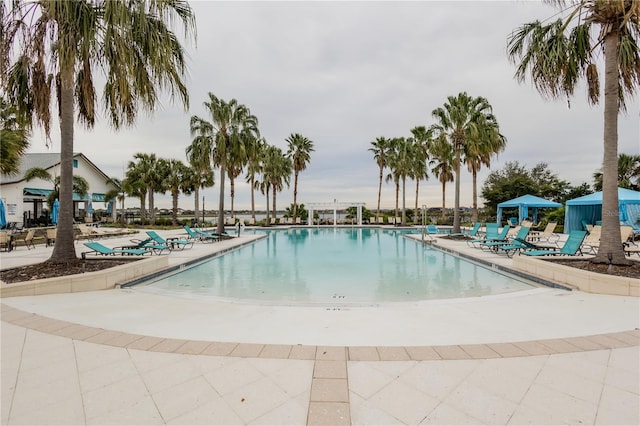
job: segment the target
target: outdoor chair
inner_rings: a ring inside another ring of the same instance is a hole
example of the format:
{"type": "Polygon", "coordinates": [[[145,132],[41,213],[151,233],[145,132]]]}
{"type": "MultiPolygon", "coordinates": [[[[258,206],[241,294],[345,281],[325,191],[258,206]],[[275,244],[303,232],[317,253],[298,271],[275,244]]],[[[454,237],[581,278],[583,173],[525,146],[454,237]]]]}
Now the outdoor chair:
{"type": "Polygon", "coordinates": [[[512,237],[506,241],[497,240],[489,241],[481,245],[482,248],[488,248],[496,251],[502,247],[511,244],[512,241],[519,240],[525,240],[528,234],[530,229],[529,227],[521,226],[516,234],[512,237]]]}
{"type": "Polygon", "coordinates": [[[492,222],[485,225],[485,230],[484,237],[480,238],[476,238],[469,240],[467,240],[467,244],[471,247],[478,248],[476,247],[480,247],[475,244],[479,244],[489,239],[494,239],[498,237],[498,225],[492,222]]]}
{"type": "Polygon", "coordinates": [[[46,230],[45,243],[46,247],[54,245],[55,243],[56,238],[57,234],[57,228],[50,228],[46,230]]]}
{"type": "Polygon", "coordinates": [[[494,243],[501,244],[505,244],[509,242],[508,234],[511,228],[509,225],[505,225],[496,237],[489,238],[485,238],[484,240],[477,243],[479,248],[484,249],[489,243],[496,244],[494,243]]]}
{"type": "Polygon", "coordinates": [[[537,231],[529,234],[530,236],[530,240],[539,246],[554,247],[558,247],[557,244],[560,238],[560,236],[554,232],[558,222],[548,222],[545,228],[542,232],[537,231]]]}
{"type": "Polygon", "coordinates": [[[581,250],[586,254],[596,254],[600,244],[601,232],[601,225],[595,225],[585,238],[582,244],[581,250]]]}
{"type": "Polygon", "coordinates": [[[139,239],[131,239],[132,245],[114,247],[114,249],[140,249],[147,250],[154,254],[160,255],[165,251],[171,252],[172,248],[170,245],[164,244],[160,244],[156,242],[150,238],[141,240],[139,239]]]}
{"type": "MultiPolygon", "coordinates": [[[[35,229],[31,229],[27,231],[26,235],[22,237],[15,238],[17,242],[18,241],[22,241],[29,251],[32,248],[36,249],[33,241],[35,236],[35,229]]],[[[16,247],[16,245],[14,242],[13,246],[16,247]]]]}
{"type": "Polygon", "coordinates": [[[8,252],[12,250],[12,235],[8,232],[0,232],[0,250],[3,250],[8,252]]]}
{"type": "Polygon", "coordinates": [[[460,236],[466,236],[474,238],[479,236],[481,226],[481,222],[476,222],[471,230],[459,232],[460,233],[451,233],[450,236],[455,236],[453,237],[460,236]]]}
{"type": "Polygon", "coordinates": [[[512,257],[516,252],[520,252],[528,250],[535,250],[539,248],[533,244],[525,239],[520,239],[516,237],[510,243],[496,246],[496,250],[498,254],[504,253],[508,257],[512,257]]]}
{"type": "Polygon", "coordinates": [[[81,257],[85,259],[87,254],[104,255],[135,255],[140,256],[146,254],[151,254],[151,252],[147,250],[141,249],[115,249],[107,247],[100,243],[96,242],[88,242],[83,244],[91,250],[91,251],[81,253],[81,257]]]}
{"type": "Polygon", "coordinates": [[[188,240],[193,241],[195,240],[205,242],[214,242],[220,240],[220,237],[217,235],[212,233],[206,232],[196,228],[191,228],[187,225],[184,225],[184,229],[185,229],[188,235],[188,240]]]}
{"type": "Polygon", "coordinates": [[[573,230],[570,233],[568,238],[559,250],[533,250],[520,252],[520,254],[531,256],[563,255],[574,256],[579,252],[582,255],[581,246],[587,234],[586,231],[573,230]]]}
{"type": "Polygon", "coordinates": [[[173,250],[177,248],[182,250],[188,245],[189,247],[193,246],[193,241],[182,239],[177,237],[167,238],[168,239],[163,238],[154,231],[146,231],[146,234],[151,238],[157,243],[171,246],[173,250]]]}

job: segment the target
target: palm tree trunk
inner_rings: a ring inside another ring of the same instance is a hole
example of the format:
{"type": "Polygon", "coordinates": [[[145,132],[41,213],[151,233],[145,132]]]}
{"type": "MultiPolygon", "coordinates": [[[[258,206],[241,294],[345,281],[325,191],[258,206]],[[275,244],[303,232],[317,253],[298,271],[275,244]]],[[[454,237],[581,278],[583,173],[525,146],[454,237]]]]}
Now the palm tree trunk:
{"type": "Polygon", "coordinates": [[[275,187],[273,187],[273,191],[272,195],[273,199],[273,207],[272,205],[273,213],[273,218],[277,220],[277,216],[276,201],[276,197],[277,191],[275,187]]]}
{"type": "Polygon", "coordinates": [[[230,187],[231,207],[231,216],[233,219],[234,215],[234,206],[235,186],[235,179],[232,177],[230,177],[230,187]]]}
{"type": "Polygon", "coordinates": [[[60,206],[59,219],[57,227],[57,235],[53,251],[49,261],[59,263],[69,262],[77,259],[74,243],[73,216],[73,156],[74,134],[74,103],[73,76],[74,64],[72,63],[61,70],[61,85],[60,120],[61,140],[60,145],[61,149],[60,156],[60,181],[59,196],[60,206]]]}
{"type": "Polygon", "coordinates": [[[177,226],[177,215],[178,205],[179,191],[176,191],[172,193],[172,224],[173,226],[177,226]]]}
{"type": "Polygon", "coordinates": [[[454,215],[453,226],[452,233],[460,233],[460,213],[459,215],[460,204],[460,150],[456,148],[455,180],[455,192],[454,215]]]}
{"type": "Polygon", "coordinates": [[[199,190],[200,188],[197,184],[194,189],[194,196],[195,200],[194,201],[194,209],[195,223],[199,222],[198,221],[199,213],[199,190]]]}
{"type": "Polygon", "coordinates": [[[478,218],[477,192],[477,171],[475,167],[474,166],[472,173],[472,190],[473,206],[472,221],[473,223],[477,222],[478,218]]]}
{"type": "Polygon", "coordinates": [[[446,205],[445,200],[446,200],[445,196],[446,182],[444,181],[442,181],[442,217],[443,223],[446,218],[446,205]]]}
{"type": "Polygon", "coordinates": [[[224,231],[224,186],[225,172],[225,168],[222,164],[220,167],[220,186],[218,214],[218,221],[216,231],[218,234],[222,234],[224,231]]]}
{"type": "Polygon", "coordinates": [[[402,217],[401,222],[402,226],[406,226],[406,177],[403,177],[402,182],[402,217]]]}
{"type": "Polygon", "coordinates": [[[254,185],[255,181],[253,177],[251,177],[250,182],[251,191],[250,189],[251,199],[251,216],[255,223],[255,200],[254,193],[255,195],[254,185]]]}
{"type": "Polygon", "coordinates": [[[265,191],[266,197],[266,221],[265,226],[270,226],[270,218],[269,199],[269,186],[268,184],[265,191]]]}
{"type": "Polygon", "coordinates": [[[379,184],[378,194],[377,207],[377,218],[380,217],[380,210],[381,194],[381,190],[383,179],[383,169],[384,168],[380,167],[379,184]]]}
{"type": "Polygon", "coordinates": [[[612,263],[618,265],[626,265],[631,262],[625,258],[624,249],[621,241],[618,196],[618,152],[618,148],[619,78],[617,65],[619,30],[613,25],[611,30],[605,37],[605,83],[604,106],[604,143],[603,176],[602,229],[602,234],[598,251],[592,262],[597,263],[612,263]]]}
{"type": "Polygon", "coordinates": [[[294,190],[293,197],[294,195],[293,202],[293,214],[294,224],[297,213],[297,197],[298,177],[298,170],[296,170],[294,176],[294,190]]]}
{"type": "Polygon", "coordinates": [[[419,179],[416,179],[416,184],[415,201],[414,220],[414,224],[417,223],[419,217],[418,206],[419,186],[419,179]]]}
{"type": "Polygon", "coordinates": [[[154,190],[150,187],[148,192],[149,206],[149,212],[151,225],[155,225],[156,220],[155,213],[154,194],[154,190]]]}
{"type": "Polygon", "coordinates": [[[396,179],[395,182],[395,209],[394,224],[395,222],[395,218],[399,217],[398,216],[399,204],[399,191],[400,193],[399,179],[396,179]]]}

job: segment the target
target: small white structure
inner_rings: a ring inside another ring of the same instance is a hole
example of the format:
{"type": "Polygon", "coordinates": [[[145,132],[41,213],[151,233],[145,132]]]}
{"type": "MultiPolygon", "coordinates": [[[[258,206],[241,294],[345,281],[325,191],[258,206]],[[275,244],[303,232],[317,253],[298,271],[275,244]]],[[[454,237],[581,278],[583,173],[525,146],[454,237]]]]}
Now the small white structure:
{"type": "MultiPolygon", "coordinates": [[[[47,197],[53,190],[53,183],[46,180],[36,179],[28,181],[24,178],[26,171],[32,168],[38,168],[46,170],[54,178],[60,175],[60,153],[27,153],[22,158],[19,173],[10,175],[4,174],[0,175],[0,196],[5,203],[7,216],[7,223],[16,223],[18,227],[37,222],[43,214],[43,210],[48,210],[46,203],[47,197]]],[[[88,196],[82,197],[77,194],[73,193],[74,207],[74,215],[78,214],[81,204],[85,212],[89,202],[105,204],[105,210],[110,202],[115,203],[115,200],[105,200],[104,196],[108,191],[116,189],[115,185],[107,184],[108,176],[100,170],[97,166],[81,153],[75,153],[73,157],[73,174],[84,178],[89,184],[88,196]]],[[[111,211],[115,213],[115,205],[111,205],[111,211]]],[[[94,203],[94,208],[98,207],[94,203]]]]}
{"type": "Polygon", "coordinates": [[[335,226],[337,223],[337,211],[346,209],[353,206],[357,207],[357,225],[360,226],[362,225],[362,207],[367,203],[361,202],[339,202],[336,200],[332,201],[334,202],[322,203],[317,202],[305,204],[305,206],[308,210],[309,214],[308,216],[309,218],[308,222],[310,226],[314,224],[314,215],[313,217],[314,210],[333,210],[333,225],[335,226]]]}

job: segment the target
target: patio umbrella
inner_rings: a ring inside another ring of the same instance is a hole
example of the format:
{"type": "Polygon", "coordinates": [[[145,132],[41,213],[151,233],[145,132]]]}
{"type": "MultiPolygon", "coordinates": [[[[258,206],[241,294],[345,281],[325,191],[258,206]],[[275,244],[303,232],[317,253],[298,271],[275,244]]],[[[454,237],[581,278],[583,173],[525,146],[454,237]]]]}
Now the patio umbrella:
{"type": "Polygon", "coordinates": [[[58,220],[59,210],[59,200],[56,198],[53,204],[51,214],[51,220],[53,224],[57,224],[58,220]]]}
{"type": "Polygon", "coordinates": [[[6,214],[4,202],[0,198],[0,227],[2,227],[6,226],[7,223],[6,218],[6,214]]]}
{"type": "Polygon", "coordinates": [[[86,213],[88,217],[92,217],[94,212],[94,210],[92,206],[92,202],[90,201],[89,201],[86,209],[86,213]]]}

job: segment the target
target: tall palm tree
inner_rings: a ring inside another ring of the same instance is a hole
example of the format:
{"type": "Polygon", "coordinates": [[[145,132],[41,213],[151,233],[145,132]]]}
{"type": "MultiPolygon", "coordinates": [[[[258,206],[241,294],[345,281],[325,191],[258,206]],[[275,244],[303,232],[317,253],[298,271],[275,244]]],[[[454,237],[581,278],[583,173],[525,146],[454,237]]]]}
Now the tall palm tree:
{"type": "MultiPolygon", "coordinates": [[[[638,46],[640,35],[640,2],[631,0],[574,0],[565,11],[569,14],[550,23],[533,22],[525,24],[509,37],[507,46],[509,58],[517,65],[516,77],[521,83],[529,73],[533,83],[542,96],[553,98],[572,96],[580,78],[585,78],[589,102],[596,105],[600,98],[600,80],[596,62],[598,57],[604,57],[604,127],[603,160],[603,212],[613,212],[602,216],[602,236],[598,252],[591,262],[610,263],[622,265],[629,263],[620,241],[620,231],[617,183],[618,137],[617,133],[619,112],[625,109],[625,98],[634,94],[640,84],[640,50],[638,46]]],[[[555,1],[556,5],[564,7],[566,2],[555,1]]]]}
{"type": "Polygon", "coordinates": [[[186,149],[186,156],[192,171],[191,175],[194,195],[194,212],[196,223],[199,216],[199,199],[200,189],[214,186],[214,176],[212,168],[212,156],[213,148],[211,138],[199,135],[194,138],[192,142],[186,149]]]}
{"type": "MultiPolygon", "coordinates": [[[[618,186],[624,188],[635,190],[640,190],[640,155],[632,155],[621,153],[618,157],[618,186]]],[[[594,189],[597,191],[602,191],[603,174],[601,169],[593,173],[594,183],[594,189]]]]}
{"type": "Polygon", "coordinates": [[[298,133],[290,135],[285,141],[288,143],[287,157],[291,159],[294,173],[293,212],[294,221],[297,216],[297,200],[298,180],[299,172],[305,170],[310,160],[310,154],[314,151],[313,142],[306,137],[298,133]]]}
{"type": "MultiPolygon", "coordinates": [[[[414,146],[414,142],[412,138],[407,138],[401,137],[392,139],[393,153],[391,157],[390,166],[398,190],[399,186],[401,182],[402,197],[402,206],[401,223],[404,227],[406,224],[406,179],[411,176],[414,166],[415,151],[414,146]]],[[[396,194],[396,199],[398,198],[398,194],[396,194]]]]}
{"type": "Polygon", "coordinates": [[[29,146],[29,139],[31,135],[28,124],[22,119],[19,116],[16,109],[8,104],[3,98],[0,98],[0,141],[3,141],[0,145],[0,173],[5,174],[16,174],[19,170],[19,165],[22,157],[26,152],[29,146]]]}
{"type": "Polygon", "coordinates": [[[433,110],[432,115],[437,121],[431,128],[437,136],[444,136],[453,148],[454,158],[453,167],[455,175],[455,199],[453,227],[452,232],[460,233],[460,171],[463,153],[468,141],[479,137],[487,122],[492,116],[492,108],[487,99],[480,97],[471,97],[465,91],[455,96],[449,96],[444,106],[433,110]]]}
{"type": "Polygon", "coordinates": [[[474,137],[468,139],[464,149],[464,160],[467,165],[468,170],[472,175],[472,198],[473,206],[472,220],[474,223],[478,220],[477,187],[477,175],[482,166],[490,167],[491,163],[491,157],[505,150],[507,140],[499,131],[499,127],[496,118],[492,115],[488,115],[486,121],[485,126],[479,129],[479,133],[474,137]]]}
{"type": "Polygon", "coordinates": [[[188,38],[195,27],[195,17],[185,0],[164,1],[140,0],[127,2],[100,0],[87,1],[83,0],[34,0],[2,3],[1,30],[3,41],[0,45],[0,81],[10,104],[15,106],[21,115],[32,117],[33,121],[42,125],[48,140],[51,131],[52,95],[54,89],[57,96],[56,108],[59,112],[61,181],[58,232],[50,262],[69,262],[77,259],[73,237],[72,164],[76,109],[79,121],[90,129],[94,126],[97,113],[97,97],[94,82],[94,72],[96,68],[103,71],[105,84],[102,98],[110,122],[115,129],[134,124],[139,107],[152,112],[160,98],[158,90],[169,89],[172,98],[178,98],[188,107],[188,93],[182,79],[185,69],[184,51],[177,37],[170,29],[175,22],[181,23],[188,38]]]}
{"type": "Polygon", "coordinates": [[[291,160],[285,156],[283,152],[280,148],[273,146],[268,146],[265,151],[263,162],[263,167],[262,176],[264,184],[262,185],[263,191],[267,197],[267,213],[269,208],[268,203],[269,189],[272,193],[272,206],[273,218],[276,218],[277,208],[276,204],[277,192],[281,191],[285,185],[289,185],[291,175],[293,166],[291,160]]]}
{"type": "Polygon", "coordinates": [[[140,213],[141,219],[146,218],[146,207],[147,187],[141,176],[142,171],[136,167],[137,163],[131,161],[128,165],[125,176],[123,188],[128,196],[139,198],[140,204],[140,213]]]}
{"type": "Polygon", "coordinates": [[[246,182],[249,183],[251,198],[251,217],[255,222],[255,200],[256,178],[262,171],[262,162],[263,154],[267,144],[265,138],[255,138],[250,141],[247,147],[247,161],[246,182]]]}
{"type": "Polygon", "coordinates": [[[209,100],[204,102],[205,107],[210,115],[211,121],[195,116],[191,116],[190,127],[192,136],[196,135],[210,138],[212,142],[212,163],[220,168],[220,175],[219,184],[220,188],[218,221],[216,233],[224,233],[224,185],[227,168],[237,164],[239,158],[246,158],[246,151],[245,142],[251,138],[259,136],[257,119],[246,106],[239,104],[237,100],[233,99],[227,102],[209,93],[209,100]]]}
{"type": "Polygon", "coordinates": [[[429,158],[429,148],[432,142],[432,136],[425,126],[415,126],[411,131],[415,145],[414,148],[415,152],[411,176],[416,182],[414,220],[415,222],[419,216],[418,208],[419,196],[419,184],[422,179],[427,180],[429,176],[428,175],[427,162],[429,158]]]}
{"type": "Polygon", "coordinates": [[[442,186],[442,220],[444,220],[446,215],[446,192],[446,182],[454,182],[454,175],[453,166],[454,160],[453,149],[446,139],[444,135],[435,139],[434,140],[429,150],[431,158],[428,165],[432,166],[431,171],[438,179],[442,186]]]}
{"type": "Polygon", "coordinates": [[[182,192],[187,195],[189,195],[195,187],[190,184],[193,182],[193,178],[188,175],[192,173],[180,160],[174,159],[166,160],[166,175],[163,180],[165,186],[171,194],[172,200],[172,225],[175,226],[178,224],[177,217],[179,194],[182,192]]]}
{"type": "MultiPolygon", "coordinates": [[[[105,194],[105,200],[109,201],[114,199],[120,202],[122,212],[120,222],[121,226],[124,226],[124,204],[128,190],[130,190],[129,185],[131,184],[125,179],[120,179],[116,177],[109,177],[105,183],[109,185],[115,186],[116,188],[109,191],[105,194]]],[[[114,214],[116,213],[116,209],[114,207],[114,214]]]]}
{"type": "Polygon", "coordinates": [[[368,149],[373,153],[374,158],[379,168],[379,183],[377,203],[377,208],[376,217],[380,217],[380,213],[381,191],[384,175],[384,170],[388,164],[388,153],[390,141],[383,137],[379,137],[373,142],[371,142],[372,147],[368,149]]]}
{"type": "MultiPolygon", "coordinates": [[[[144,183],[146,187],[146,193],[148,197],[149,217],[151,224],[155,224],[155,193],[159,191],[163,193],[165,189],[163,183],[167,171],[166,167],[166,160],[160,159],[153,153],[149,154],[145,153],[136,153],[134,156],[134,161],[130,162],[129,167],[136,169],[136,173],[137,179],[144,183]]],[[[142,216],[143,220],[146,217],[142,216]]]]}

